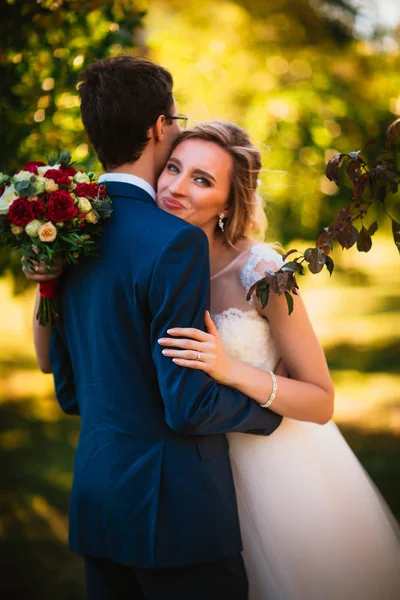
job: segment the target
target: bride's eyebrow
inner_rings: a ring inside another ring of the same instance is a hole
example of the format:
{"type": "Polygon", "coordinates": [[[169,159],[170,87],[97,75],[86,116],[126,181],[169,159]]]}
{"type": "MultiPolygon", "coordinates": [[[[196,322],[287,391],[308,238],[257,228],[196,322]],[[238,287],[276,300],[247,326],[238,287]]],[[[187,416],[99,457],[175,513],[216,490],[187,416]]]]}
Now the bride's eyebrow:
{"type": "Polygon", "coordinates": [[[198,168],[194,168],[196,169],[193,169],[193,173],[199,174],[208,178],[214,182],[215,183],[216,183],[216,179],[209,173],[208,172],[198,168]]]}

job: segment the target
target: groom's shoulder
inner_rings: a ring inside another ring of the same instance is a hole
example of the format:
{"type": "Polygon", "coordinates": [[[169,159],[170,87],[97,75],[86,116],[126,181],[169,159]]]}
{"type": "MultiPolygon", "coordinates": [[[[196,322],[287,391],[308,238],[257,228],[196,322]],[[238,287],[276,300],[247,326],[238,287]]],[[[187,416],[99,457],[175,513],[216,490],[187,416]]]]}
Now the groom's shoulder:
{"type": "Polygon", "coordinates": [[[153,212],[155,222],[151,223],[153,234],[151,237],[154,239],[155,244],[161,251],[162,247],[184,243],[203,244],[208,243],[206,235],[199,227],[195,226],[180,218],[156,208],[153,212]]]}

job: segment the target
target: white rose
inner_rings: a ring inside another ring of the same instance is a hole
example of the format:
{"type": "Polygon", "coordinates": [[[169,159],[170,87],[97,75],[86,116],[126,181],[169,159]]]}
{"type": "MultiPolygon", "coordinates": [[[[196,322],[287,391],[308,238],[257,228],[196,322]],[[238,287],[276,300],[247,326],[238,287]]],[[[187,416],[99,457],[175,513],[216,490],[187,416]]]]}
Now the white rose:
{"type": "Polygon", "coordinates": [[[25,228],[25,232],[32,238],[38,237],[39,235],[39,229],[44,223],[45,222],[36,219],[27,224],[25,228]]]}
{"type": "Polygon", "coordinates": [[[41,166],[37,168],[38,172],[38,174],[42,176],[45,175],[46,171],[50,169],[60,169],[60,164],[56,164],[52,166],[48,165],[44,166],[41,166]]]}
{"type": "Polygon", "coordinates": [[[19,196],[15,189],[13,184],[6,187],[0,199],[0,214],[8,214],[9,209],[11,205],[15,199],[19,198],[19,196]]]}
{"type": "Polygon", "coordinates": [[[45,191],[46,179],[42,176],[36,176],[33,185],[35,192],[35,194],[39,194],[45,191]]]}
{"type": "Polygon", "coordinates": [[[15,174],[12,178],[12,180],[14,183],[24,181],[30,181],[33,175],[31,172],[27,171],[20,171],[19,173],[15,174]]]}
{"type": "Polygon", "coordinates": [[[74,175],[73,180],[74,182],[79,183],[86,183],[90,182],[90,179],[86,173],[78,172],[74,175]]]}
{"type": "Polygon", "coordinates": [[[87,198],[83,197],[78,197],[78,208],[80,212],[84,213],[88,213],[92,210],[92,206],[90,202],[87,198]]]}
{"type": "Polygon", "coordinates": [[[50,193],[55,191],[58,190],[58,186],[53,179],[48,179],[45,184],[45,188],[46,192],[50,193]]]}

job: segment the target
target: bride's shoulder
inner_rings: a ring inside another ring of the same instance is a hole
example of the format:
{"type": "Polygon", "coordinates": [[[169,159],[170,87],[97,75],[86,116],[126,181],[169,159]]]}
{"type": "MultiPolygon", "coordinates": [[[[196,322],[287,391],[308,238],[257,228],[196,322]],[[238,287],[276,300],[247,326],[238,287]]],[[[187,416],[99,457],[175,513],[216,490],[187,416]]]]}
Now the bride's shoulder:
{"type": "Polygon", "coordinates": [[[248,247],[247,259],[245,262],[241,271],[240,278],[242,284],[246,291],[257,281],[264,276],[265,270],[269,269],[275,271],[279,269],[284,263],[282,256],[283,252],[283,248],[277,243],[262,243],[254,241],[248,247]]]}
{"type": "Polygon", "coordinates": [[[249,251],[248,258],[245,265],[252,265],[253,267],[257,266],[259,262],[266,262],[275,263],[276,267],[276,270],[280,268],[284,262],[282,256],[284,252],[282,246],[278,243],[264,243],[253,241],[249,246],[249,251]]]}

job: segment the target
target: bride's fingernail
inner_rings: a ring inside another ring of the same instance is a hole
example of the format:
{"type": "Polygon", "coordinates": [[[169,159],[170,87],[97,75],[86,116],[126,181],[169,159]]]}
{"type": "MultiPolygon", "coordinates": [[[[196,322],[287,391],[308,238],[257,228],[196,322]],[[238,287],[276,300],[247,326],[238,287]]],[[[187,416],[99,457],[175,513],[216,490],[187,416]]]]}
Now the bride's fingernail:
{"type": "Polygon", "coordinates": [[[167,332],[169,334],[173,334],[175,331],[175,329],[171,328],[173,329],[168,329],[167,332]]]}

